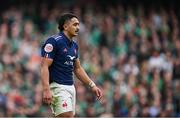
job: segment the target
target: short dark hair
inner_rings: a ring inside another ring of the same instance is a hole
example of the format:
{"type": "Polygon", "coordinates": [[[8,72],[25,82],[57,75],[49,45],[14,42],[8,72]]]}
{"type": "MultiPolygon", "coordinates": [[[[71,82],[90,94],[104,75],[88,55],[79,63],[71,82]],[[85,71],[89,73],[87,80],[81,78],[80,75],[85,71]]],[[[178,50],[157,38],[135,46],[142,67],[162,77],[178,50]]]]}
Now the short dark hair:
{"type": "Polygon", "coordinates": [[[58,22],[58,29],[61,31],[65,30],[64,29],[63,25],[65,24],[65,21],[66,23],[69,19],[70,20],[75,17],[76,19],[77,17],[77,16],[71,13],[65,13],[59,17],[58,22]]]}

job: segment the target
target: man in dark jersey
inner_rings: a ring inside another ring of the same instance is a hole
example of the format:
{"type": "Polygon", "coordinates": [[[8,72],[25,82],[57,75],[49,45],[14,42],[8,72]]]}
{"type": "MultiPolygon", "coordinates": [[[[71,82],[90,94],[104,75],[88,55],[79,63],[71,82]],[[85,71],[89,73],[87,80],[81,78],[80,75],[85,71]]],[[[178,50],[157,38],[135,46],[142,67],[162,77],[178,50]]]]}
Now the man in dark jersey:
{"type": "Polygon", "coordinates": [[[59,24],[58,28],[60,31],[58,34],[50,36],[45,42],[43,46],[42,47],[41,53],[42,57],[41,68],[41,77],[43,88],[43,101],[51,106],[52,112],[53,112],[55,116],[66,117],[73,117],[75,114],[75,102],[76,94],[74,86],[73,75],[73,71],[77,78],[85,84],[89,86],[94,94],[95,94],[98,100],[102,97],[102,92],[88,76],[82,67],[81,67],[79,58],[78,57],[78,46],[77,44],[72,38],[78,35],[79,27],[79,21],[77,17],[73,14],[68,13],[61,16],[59,20],[59,24]]]}

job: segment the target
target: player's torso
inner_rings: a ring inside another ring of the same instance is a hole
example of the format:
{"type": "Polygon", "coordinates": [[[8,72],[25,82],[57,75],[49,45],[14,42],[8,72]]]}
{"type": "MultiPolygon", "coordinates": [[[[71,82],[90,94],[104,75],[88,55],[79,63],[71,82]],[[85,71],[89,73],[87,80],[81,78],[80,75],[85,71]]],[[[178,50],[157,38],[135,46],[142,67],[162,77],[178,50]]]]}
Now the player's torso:
{"type": "MultiPolygon", "coordinates": [[[[57,49],[56,54],[55,58],[56,57],[54,61],[57,63],[59,63],[63,65],[65,67],[73,67],[74,63],[74,61],[76,58],[77,49],[76,48],[73,43],[72,45],[71,43],[71,46],[66,45],[68,44],[63,43],[63,45],[61,44],[61,46],[58,46],[58,51],[57,49]]],[[[61,43],[63,42],[59,42],[61,43]]]]}
{"type": "Polygon", "coordinates": [[[60,36],[57,40],[56,38],[57,43],[56,41],[57,45],[57,48],[54,60],[53,62],[55,62],[52,64],[57,64],[62,66],[60,67],[69,68],[70,70],[73,69],[75,59],[77,58],[77,49],[76,45],[74,41],[66,41],[69,39],[64,38],[66,37],[60,36]]]}
{"type": "Polygon", "coordinates": [[[76,60],[78,56],[77,52],[78,54],[77,48],[78,50],[77,44],[73,41],[71,41],[64,36],[64,34],[60,34],[62,35],[57,35],[53,36],[53,38],[56,42],[56,48],[55,55],[53,59],[53,62],[49,69],[50,73],[50,78],[51,82],[56,82],[60,84],[67,85],[72,85],[73,83],[73,74],[75,58],[76,60]]]}

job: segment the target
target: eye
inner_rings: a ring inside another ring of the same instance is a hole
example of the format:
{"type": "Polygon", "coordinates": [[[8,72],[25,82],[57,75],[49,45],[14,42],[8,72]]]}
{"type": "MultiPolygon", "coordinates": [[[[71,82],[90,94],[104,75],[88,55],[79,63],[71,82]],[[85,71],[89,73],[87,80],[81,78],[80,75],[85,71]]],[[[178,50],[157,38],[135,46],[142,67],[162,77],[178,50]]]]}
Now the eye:
{"type": "Polygon", "coordinates": [[[77,26],[79,25],[79,23],[75,23],[72,25],[77,26]]]}

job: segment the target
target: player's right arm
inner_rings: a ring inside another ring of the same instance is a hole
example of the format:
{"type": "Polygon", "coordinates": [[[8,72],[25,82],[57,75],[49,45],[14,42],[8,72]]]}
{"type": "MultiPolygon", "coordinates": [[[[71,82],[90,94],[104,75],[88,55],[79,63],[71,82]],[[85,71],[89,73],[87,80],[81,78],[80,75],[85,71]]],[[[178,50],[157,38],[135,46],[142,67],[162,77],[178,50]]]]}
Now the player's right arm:
{"type": "Polygon", "coordinates": [[[53,60],[46,57],[42,57],[41,64],[41,69],[40,67],[41,71],[41,77],[43,92],[43,101],[48,104],[51,104],[52,99],[52,95],[50,90],[49,81],[49,66],[52,64],[53,60]]]}
{"type": "Polygon", "coordinates": [[[50,38],[48,39],[47,39],[45,43],[42,47],[41,52],[42,59],[41,60],[41,68],[40,66],[41,72],[41,77],[43,92],[43,101],[48,104],[51,104],[52,98],[52,94],[50,90],[49,82],[50,76],[48,75],[50,75],[49,71],[49,67],[52,65],[54,57],[55,57],[56,49],[56,40],[55,42],[54,38],[50,38]]]}

